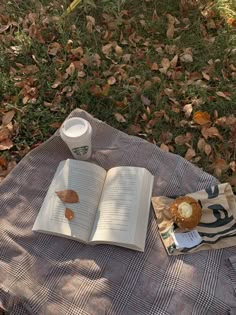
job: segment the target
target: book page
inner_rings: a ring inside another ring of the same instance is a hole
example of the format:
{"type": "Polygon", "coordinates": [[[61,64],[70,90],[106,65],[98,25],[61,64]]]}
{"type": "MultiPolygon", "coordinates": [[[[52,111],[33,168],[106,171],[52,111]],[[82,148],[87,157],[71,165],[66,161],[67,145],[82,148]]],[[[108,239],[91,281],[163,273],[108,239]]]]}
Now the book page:
{"type": "Polygon", "coordinates": [[[33,230],[66,237],[75,238],[88,243],[89,238],[95,218],[96,211],[100,198],[106,175],[106,171],[101,167],[91,163],[82,161],[68,159],[64,162],[61,162],[55,175],[34,225],[33,230]],[[63,203],[55,192],[69,189],[76,191],[79,197],[79,203],[63,203]],[[74,213],[74,217],[70,222],[65,216],[65,209],[66,207],[71,209],[74,213]]]}
{"type": "MultiPolygon", "coordinates": [[[[153,177],[145,168],[129,167],[115,167],[108,172],[98,209],[92,233],[90,238],[92,243],[108,243],[138,249],[139,245],[136,241],[136,233],[139,214],[139,208],[143,187],[143,179],[147,177],[149,181],[145,190],[149,190],[149,197],[151,193],[153,182],[153,177]]],[[[150,198],[148,197],[145,205],[146,209],[143,213],[144,216],[148,217],[150,205],[150,198]]],[[[147,226],[143,226],[146,233],[147,226]]],[[[138,227],[138,229],[142,229],[142,227],[138,227]]],[[[144,236],[144,242],[145,240],[145,234],[144,236]]]]}

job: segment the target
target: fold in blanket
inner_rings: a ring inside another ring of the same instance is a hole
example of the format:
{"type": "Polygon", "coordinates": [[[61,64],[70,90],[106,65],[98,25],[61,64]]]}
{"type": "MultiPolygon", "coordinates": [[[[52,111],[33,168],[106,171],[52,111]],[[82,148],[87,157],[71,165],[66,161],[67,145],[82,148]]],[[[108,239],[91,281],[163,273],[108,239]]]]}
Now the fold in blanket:
{"type": "MultiPolygon", "coordinates": [[[[152,202],[158,225],[161,238],[166,249],[169,255],[175,255],[191,253],[202,250],[214,249],[218,249],[226,247],[230,247],[236,245],[236,200],[231,187],[228,183],[224,183],[210,187],[204,190],[193,193],[187,195],[197,200],[202,207],[202,216],[199,224],[194,230],[191,236],[195,237],[195,242],[191,239],[193,246],[189,245],[190,248],[178,245],[176,238],[179,234],[175,234],[186,232],[175,224],[172,219],[169,211],[169,207],[173,200],[172,198],[162,197],[153,197],[152,202]]],[[[186,233],[185,238],[189,235],[186,233]]]]}

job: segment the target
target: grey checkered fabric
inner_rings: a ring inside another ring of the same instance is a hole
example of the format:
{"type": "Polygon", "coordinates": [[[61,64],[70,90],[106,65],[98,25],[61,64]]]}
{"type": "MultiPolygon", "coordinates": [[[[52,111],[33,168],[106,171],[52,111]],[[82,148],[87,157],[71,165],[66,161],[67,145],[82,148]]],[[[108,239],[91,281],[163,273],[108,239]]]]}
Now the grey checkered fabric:
{"type": "MultiPolygon", "coordinates": [[[[145,249],[144,253],[107,245],[88,246],[75,241],[53,236],[32,232],[32,227],[59,162],[72,156],[57,132],[53,137],[27,155],[1,184],[0,191],[0,305],[14,315],[42,314],[47,315],[104,315],[133,315],[212,314],[219,315],[233,313],[236,307],[236,299],[227,264],[229,257],[236,255],[236,248],[232,247],[222,250],[211,250],[183,256],[168,256],[159,237],[157,224],[151,211],[145,249]]],[[[91,161],[107,169],[119,165],[125,165],[145,167],[155,175],[153,195],[163,195],[172,196],[200,190],[216,183],[216,179],[195,167],[182,158],[173,154],[163,152],[157,147],[137,137],[131,137],[93,118],[84,111],[76,110],[71,115],[88,119],[93,129],[93,153],[91,161]]]]}

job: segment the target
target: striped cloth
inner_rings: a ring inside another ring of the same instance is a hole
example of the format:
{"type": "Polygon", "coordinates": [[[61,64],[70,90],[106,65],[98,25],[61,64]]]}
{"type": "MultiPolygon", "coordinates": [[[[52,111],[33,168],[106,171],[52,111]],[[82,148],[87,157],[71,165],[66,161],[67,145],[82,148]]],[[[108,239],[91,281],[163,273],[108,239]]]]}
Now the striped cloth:
{"type": "MultiPolygon", "coordinates": [[[[177,256],[168,256],[158,235],[158,228],[153,214],[151,212],[145,249],[144,253],[113,246],[105,245],[89,246],[70,240],[44,234],[32,232],[32,227],[59,162],[72,156],[57,132],[53,137],[27,155],[0,185],[0,306],[13,315],[50,315],[104,315],[133,315],[212,314],[219,315],[232,313],[236,307],[236,300],[228,269],[228,258],[236,254],[236,247],[218,250],[204,251],[193,254],[177,256]]],[[[90,161],[98,164],[107,169],[119,165],[124,165],[145,167],[155,175],[153,195],[163,195],[170,196],[186,194],[203,189],[217,183],[216,179],[195,167],[182,158],[173,154],[163,152],[157,147],[137,137],[131,137],[93,118],[84,111],[74,110],[71,115],[88,119],[93,129],[93,154],[90,161]]]]}
{"type": "Polygon", "coordinates": [[[202,214],[200,222],[193,230],[192,237],[194,236],[194,232],[198,233],[199,237],[199,241],[195,246],[184,247],[176,246],[175,234],[186,232],[185,230],[180,228],[174,223],[169,210],[170,205],[175,199],[162,196],[152,198],[152,202],[158,225],[161,238],[168,254],[171,255],[187,254],[202,250],[213,249],[218,249],[228,247],[236,246],[236,198],[229,183],[222,183],[187,195],[198,201],[202,209],[202,214]]]}

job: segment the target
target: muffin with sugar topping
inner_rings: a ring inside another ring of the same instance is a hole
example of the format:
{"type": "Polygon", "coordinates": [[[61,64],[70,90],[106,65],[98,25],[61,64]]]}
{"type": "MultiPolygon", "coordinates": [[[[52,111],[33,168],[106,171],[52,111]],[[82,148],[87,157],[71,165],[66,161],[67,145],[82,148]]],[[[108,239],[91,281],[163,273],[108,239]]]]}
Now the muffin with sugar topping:
{"type": "Polygon", "coordinates": [[[193,198],[188,196],[184,196],[176,199],[171,203],[170,208],[170,212],[173,219],[176,224],[181,228],[188,229],[192,229],[197,226],[200,221],[202,214],[202,210],[200,204],[193,198]]]}

